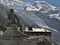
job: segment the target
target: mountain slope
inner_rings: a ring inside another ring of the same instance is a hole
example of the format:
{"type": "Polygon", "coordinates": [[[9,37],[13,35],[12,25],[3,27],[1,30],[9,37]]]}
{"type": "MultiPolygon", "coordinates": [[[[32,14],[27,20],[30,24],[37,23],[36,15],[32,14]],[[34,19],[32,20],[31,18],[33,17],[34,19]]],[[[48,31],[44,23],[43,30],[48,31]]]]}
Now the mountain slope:
{"type": "Polygon", "coordinates": [[[25,6],[30,4],[31,3],[26,3],[19,0],[0,0],[1,3],[8,6],[9,8],[20,9],[24,9],[25,6]]]}

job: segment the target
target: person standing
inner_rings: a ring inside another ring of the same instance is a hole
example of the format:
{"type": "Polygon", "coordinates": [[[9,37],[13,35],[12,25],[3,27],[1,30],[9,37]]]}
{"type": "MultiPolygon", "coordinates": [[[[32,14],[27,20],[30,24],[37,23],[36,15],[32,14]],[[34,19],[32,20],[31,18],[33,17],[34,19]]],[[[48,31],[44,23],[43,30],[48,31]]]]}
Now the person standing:
{"type": "Polygon", "coordinates": [[[13,17],[14,11],[13,9],[10,9],[8,13],[8,24],[9,24],[13,23],[14,19],[13,17]]]}
{"type": "Polygon", "coordinates": [[[8,13],[8,24],[17,24],[18,26],[19,20],[15,13],[13,9],[10,9],[8,13]]]}

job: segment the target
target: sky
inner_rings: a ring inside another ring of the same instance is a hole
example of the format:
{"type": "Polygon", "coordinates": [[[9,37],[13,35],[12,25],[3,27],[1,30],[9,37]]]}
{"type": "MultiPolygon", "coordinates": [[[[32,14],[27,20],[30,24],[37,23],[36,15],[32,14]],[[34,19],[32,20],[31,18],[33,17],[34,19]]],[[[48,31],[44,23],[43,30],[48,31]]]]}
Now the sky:
{"type": "MultiPolygon", "coordinates": [[[[43,0],[55,6],[60,7],[60,0],[43,0]]],[[[23,0],[21,1],[30,2],[31,3],[35,1],[36,0],[23,0]]]]}

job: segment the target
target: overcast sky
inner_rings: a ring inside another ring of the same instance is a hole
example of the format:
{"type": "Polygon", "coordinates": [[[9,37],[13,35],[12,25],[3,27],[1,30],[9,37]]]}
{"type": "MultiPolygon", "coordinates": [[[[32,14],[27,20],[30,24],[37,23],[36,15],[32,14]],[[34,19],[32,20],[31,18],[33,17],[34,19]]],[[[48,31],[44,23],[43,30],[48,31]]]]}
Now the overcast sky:
{"type": "MultiPolygon", "coordinates": [[[[58,7],[60,7],[60,0],[44,0],[47,1],[49,3],[58,7]]],[[[34,0],[21,0],[23,1],[30,2],[34,2],[34,0]]]]}

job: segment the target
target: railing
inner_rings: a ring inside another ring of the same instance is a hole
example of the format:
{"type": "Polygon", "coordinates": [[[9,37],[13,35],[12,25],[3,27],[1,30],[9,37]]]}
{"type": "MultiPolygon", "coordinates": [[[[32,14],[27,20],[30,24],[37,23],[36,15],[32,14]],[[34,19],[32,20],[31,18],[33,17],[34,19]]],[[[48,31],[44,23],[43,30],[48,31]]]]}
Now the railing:
{"type": "Polygon", "coordinates": [[[24,31],[25,34],[31,36],[38,36],[42,35],[47,36],[51,36],[51,32],[28,32],[24,31]]]}

